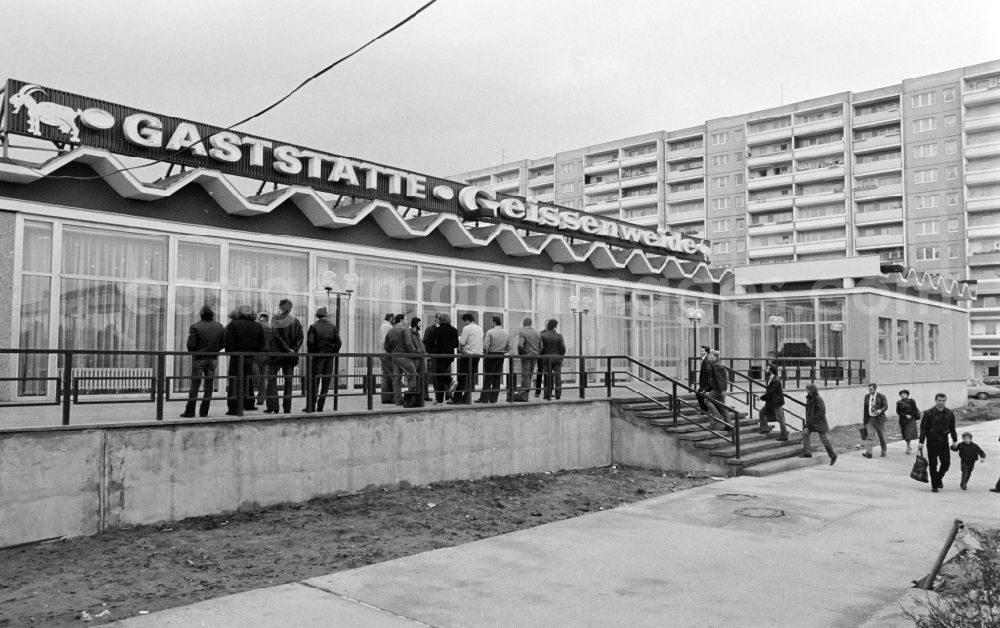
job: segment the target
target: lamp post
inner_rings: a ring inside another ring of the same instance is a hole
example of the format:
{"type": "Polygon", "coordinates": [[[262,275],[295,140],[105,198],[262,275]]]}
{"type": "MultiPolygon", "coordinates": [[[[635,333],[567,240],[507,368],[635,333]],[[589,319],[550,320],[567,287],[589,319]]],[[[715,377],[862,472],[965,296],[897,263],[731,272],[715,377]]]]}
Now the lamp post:
{"type": "MultiPolygon", "coordinates": [[[[686,312],[687,317],[692,324],[693,346],[693,356],[697,357],[698,353],[698,327],[704,316],[704,309],[693,307],[689,307],[686,312]]],[[[695,373],[696,369],[692,368],[689,372],[689,381],[693,384],[695,380],[695,373]]]]}
{"type": "Polygon", "coordinates": [[[833,355],[835,362],[833,374],[835,379],[839,381],[842,375],[842,372],[839,366],[839,358],[841,338],[841,333],[843,330],[843,324],[839,322],[830,323],[830,329],[833,334],[833,355]]]}
{"type": "MultiPolygon", "coordinates": [[[[341,330],[341,297],[346,296],[348,303],[359,282],[359,278],[353,273],[344,274],[342,290],[338,290],[338,275],[333,271],[328,270],[320,274],[320,284],[327,294],[327,308],[329,309],[332,295],[336,295],[335,316],[335,324],[338,335],[341,330]]],[[[336,412],[338,407],[339,383],[337,377],[339,370],[339,360],[335,356],[333,368],[334,374],[333,387],[334,391],[333,408],[336,412]]],[[[312,409],[314,398],[311,393],[307,403],[308,408],[312,409]]],[[[307,389],[311,390],[318,382],[313,382],[307,389]]],[[[308,373],[308,377],[315,377],[314,373],[308,373]]]]}
{"type": "Polygon", "coordinates": [[[785,319],[781,316],[769,316],[768,323],[772,328],[774,332],[774,348],[775,358],[778,358],[779,346],[779,330],[785,324],[785,319]]]}
{"type": "Polygon", "coordinates": [[[583,316],[589,313],[593,306],[593,302],[592,298],[588,296],[582,298],[576,295],[570,295],[569,300],[570,310],[576,317],[577,344],[576,344],[579,355],[579,386],[581,399],[585,396],[586,380],[586,373],[582,334],[582,320],[583,316]]]}

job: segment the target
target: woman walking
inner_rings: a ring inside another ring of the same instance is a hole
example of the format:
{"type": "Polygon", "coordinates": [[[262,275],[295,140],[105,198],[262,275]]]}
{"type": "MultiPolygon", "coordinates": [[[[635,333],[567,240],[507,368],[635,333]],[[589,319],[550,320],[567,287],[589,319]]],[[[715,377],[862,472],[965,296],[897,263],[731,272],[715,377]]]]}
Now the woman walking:
{"type": "Polygon", "coordinates": [[[910,399],[908,390],[904,389],[899,392],[900,399],[896,403],[896,412],[898,416],[900,431],[902,437],[906,443],[906,454],[911,454],[911,440],[918,440],[918,435],[916,419],[920,417],[920,413],[914,400],[910,399]]]}
{"type": "Polygon", "coordinates": [[[768,378],[765,392],[760,398],[766,403],[760,412],[762,428],[759,433],[768,433],[771,428],[764,429],[764,416],[769,421],[778,421],[780,428],[780,433],[776,441],[788,441],[788,434],[783,410],[784,400],[782,383],[778,376],[778,368],[771,364],[768,368],[768,378]]]}
{"type": "Polygon", "coordinates": [[[808,458],[812,457],[810,438],[810,433],[816,433],[823,444],[830,459],[831,466],[837,461],[837,456],[828,437],[829,427],[826,417],[825,403],[818,393],[818,389],[815,384],[810,383],[806,385],[807,396],[805,409],[806,419],[802,438],[803,452],[799,457],[808,458]]]}

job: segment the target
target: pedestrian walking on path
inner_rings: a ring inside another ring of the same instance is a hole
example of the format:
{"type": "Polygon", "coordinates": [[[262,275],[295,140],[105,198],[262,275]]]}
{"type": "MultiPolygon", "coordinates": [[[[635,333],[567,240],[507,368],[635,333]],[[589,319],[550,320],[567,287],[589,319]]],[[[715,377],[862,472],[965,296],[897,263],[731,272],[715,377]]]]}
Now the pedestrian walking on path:
{"type": "Polygon", "coordinates": [[[967,485],[976,462],[980,460],[985,460],[986,454],[979,445],[973,442],[973,435],[969,432],[962,433],[962,442],[952,445],[952,450],[958,452],[961,465],[961,475],[960,488],[967,491],[967,485]]]}
{"type": "Polygon", "coordinates": [[[807,458],[812,457],[810,438],[810,433],[816,433],[824,446],[829,457],[831,467],[836,461],[838,456],[834,450],[828,435],[829,427],[826,417],[826,410],[825,403],[819,394],[816,384],[810,383],[806,385],[807,396],[805,409],[806,413],[806,420],[802,435],[803,452],[800,457],[807,458]]]}
{"type": "MultiPolygon", "coordinates": [[[[788,441],[788,432],[785,420],[783,407],[785,402],[782,383],[778,375],[778,368],[773,364],[768,367],[767,376],[766,391],[760,398],[766,403],[760,412],[761,433],[769,433],[771,429],[767,422],[774,421],[779,423],[780,431],[776,441],[788,441]]],[[[825,405],[823,413],[825,422],[825,405]]]]}
{"type": "Polygon", "coordinates": [[[945,406],[947,398],[945,394],[939,392],[935,397],[935,406],[923,413],[920,428],[918,454],[922,454],[923,444],[927,441],[927,455],[932,491],[937,492],[943,488],[943,478],[950,466],[950,456],[948,444],[949,435],[953,443],[957,443],[958,439],[955,424],[955,417],[952,411],[945,406]]]}
{"type": "Polygon", "coordinates": [[[900,430],[902,437],[906,443],[906,454],[911,454],[911,441],[918,439],[917,423],[920,413],[914,400],[909,397],[909,391],[904,389],[899,392],[900,399],[896,402],[896,413],[898,417],[900,430]]]}
{"type": "Polygon", "coordinates": [[[864,397],[863,420],[867,433],[865,444],[866,450],[863,455],[866,458],[872,458],[873,447],[875,438],[879,440],[882,458],[886,456],[887,444],[884,433],[885,413],[888,408],[886,397],[881,393],[877,393],[877,384],[872,383],[868,385],[869,394],[864,397]]]}

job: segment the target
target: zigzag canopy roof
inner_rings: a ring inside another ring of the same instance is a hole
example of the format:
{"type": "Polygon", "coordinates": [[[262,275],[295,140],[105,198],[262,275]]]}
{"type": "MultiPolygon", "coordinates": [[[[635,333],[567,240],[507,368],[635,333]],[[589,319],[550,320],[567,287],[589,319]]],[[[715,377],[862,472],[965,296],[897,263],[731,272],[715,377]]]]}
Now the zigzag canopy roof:
{"type": "Polygon", "coordinates": [[[523,235],[510,225],[496,224],[469,226],[456,215],[441,213],[407,218],[391,204],[380,200],[356,201],[343,206],[323,198],[313,188],[297,186],[253,196],[244,195],[226,176],[215,170],[197,168],[151,183],[140,181],[113,153],[88,147],[80,147],[41,164],[12,160],[0,161],[0,180],[14,183],[29,184],[40,180],[71,163],[82,163],[93,169],[123,198],[151,201],[167,198],[190,185],[199,185],[229,214],[249,217],[266,214],[287,202],[293,203],[316,228],[337,229],[354,226],[365,220],[374,220],[389,237],[402,240],[424,237],[438,230],[454,248],[486,247],[496,242],[508,256],[519,257],[546,254],[556,263],[589,263],[598,270],[626,270],[635,275],[660,275],[668,278],[717,283],[733,272],[729,269],[712,269],[703,262],[691,262],[639,250],[613,247],[601,242],[573,244],[564,236],[553,234],[523,235]]]}

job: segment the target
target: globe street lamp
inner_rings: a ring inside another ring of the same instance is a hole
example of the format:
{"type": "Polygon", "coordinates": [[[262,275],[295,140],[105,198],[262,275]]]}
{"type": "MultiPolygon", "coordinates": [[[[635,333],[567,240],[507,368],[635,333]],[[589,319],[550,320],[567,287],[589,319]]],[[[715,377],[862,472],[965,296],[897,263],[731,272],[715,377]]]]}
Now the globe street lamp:
{"type": "Polygon", "coordinates": [[[779,348],[779,330],[785,324],[785,319],[781,316],[769,316],[768,323],[774,331],[774,348],[775,358],[778,358],[779,348]]]}
{"type": "MultiPolygon", "coordinates": [[[[686,310],[687,317],[692,324],[693,342],[693,355],[697,358],[698,352],[698,327],[705,314],[701,308],[691,307],[686,310]]],[[[693,383],[695,379],[695,369],[691,369],[689,377],[689,380],[693,383]]]]}

